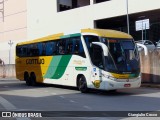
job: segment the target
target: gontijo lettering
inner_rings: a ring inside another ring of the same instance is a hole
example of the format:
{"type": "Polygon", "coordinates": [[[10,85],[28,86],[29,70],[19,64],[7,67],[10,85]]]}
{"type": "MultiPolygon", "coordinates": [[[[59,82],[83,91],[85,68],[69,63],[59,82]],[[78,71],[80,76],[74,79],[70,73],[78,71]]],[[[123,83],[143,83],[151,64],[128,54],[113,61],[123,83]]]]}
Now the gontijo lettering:
{"type": "Polygon", "coordinates": [[[44,64],[45,62],[45,60],[43,59],[26,59],[26,64],[44,64]]]}

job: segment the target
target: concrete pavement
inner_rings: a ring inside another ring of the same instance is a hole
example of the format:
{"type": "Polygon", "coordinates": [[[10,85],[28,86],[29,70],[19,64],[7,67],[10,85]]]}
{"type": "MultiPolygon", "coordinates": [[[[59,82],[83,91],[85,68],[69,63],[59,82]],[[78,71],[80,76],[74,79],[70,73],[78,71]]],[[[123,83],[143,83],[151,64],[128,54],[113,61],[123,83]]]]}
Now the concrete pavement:
{"type": "MultiPolygon", "coordinates": [[[[156,88],[160,88],[160,83],[143,83],[142,82],[141,87],[145,87],[156,88]]],[[[14,77],[8,77],[4,78],[0,77],[0,81],[3,80],[1,81],[6,80],[19,80],[14,77]]]]}
{"type": "Polygon", "coordinates": [[[142,82],[141,87],[145,87],[156,88],[160,88],[160,83],[143,83],[142,82]]]}

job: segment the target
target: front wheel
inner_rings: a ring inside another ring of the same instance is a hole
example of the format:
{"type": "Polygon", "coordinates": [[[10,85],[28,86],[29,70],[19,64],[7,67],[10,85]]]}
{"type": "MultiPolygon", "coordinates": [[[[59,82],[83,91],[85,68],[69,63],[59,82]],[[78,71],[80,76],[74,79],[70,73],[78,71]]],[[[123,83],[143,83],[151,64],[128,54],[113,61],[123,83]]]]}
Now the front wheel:
{"type": "Polygon", "coordinates": [[[88,91],[87,84],[86,80],[84,76],[81,76],[78,80],[78,89],[83,93],[89,92],[88,91]]]}

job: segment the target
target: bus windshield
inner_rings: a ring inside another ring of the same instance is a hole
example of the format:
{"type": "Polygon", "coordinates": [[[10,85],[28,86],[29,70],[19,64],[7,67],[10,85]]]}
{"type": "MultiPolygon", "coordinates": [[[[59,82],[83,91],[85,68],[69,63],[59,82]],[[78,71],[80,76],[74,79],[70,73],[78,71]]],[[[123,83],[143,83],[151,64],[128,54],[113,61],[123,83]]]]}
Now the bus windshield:
{"type": "Polygon", "coordinates": [[[137,48],[133,40],[129,39],[125,39],[105,38],[101,38],[101,41],[105,44],[106,44],[109,50],[109,54],[106,58],[105,56],[105,67],[109,72],[124,73],[130,73],[135,72],[139,73],[140,71],[140,66],[138,53],[137,48]]]}

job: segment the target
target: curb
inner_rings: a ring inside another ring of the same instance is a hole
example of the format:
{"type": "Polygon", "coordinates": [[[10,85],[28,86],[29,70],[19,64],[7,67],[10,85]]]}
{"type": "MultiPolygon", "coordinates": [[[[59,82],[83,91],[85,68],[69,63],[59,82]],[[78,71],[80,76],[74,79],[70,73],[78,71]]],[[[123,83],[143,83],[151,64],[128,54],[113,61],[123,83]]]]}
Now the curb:
{"type": "Polygon", "coordinates": [[[17,80],[17,78],[13,77],[5,77],[7,78],[0,77],[0,80],[17,80]]]}
{"type": "MultiPolygon", "coordinates": [[[[160,83],[142,83],[140,87],[153,88],[160,88],[160,83]]],[[[17,78],[13,77],[8,77],[4,78],[0,77],[0,81],[11,80],[19,80],[17,78]]]]}
{"type": "Polygon", "coordinates": [[[151,83],[150,84],[148,83],[146,84],[141,84],[141,87],[145,87],[154,88],[160,88],[160,84],[159,83],[155,84],[151,83]]]}

